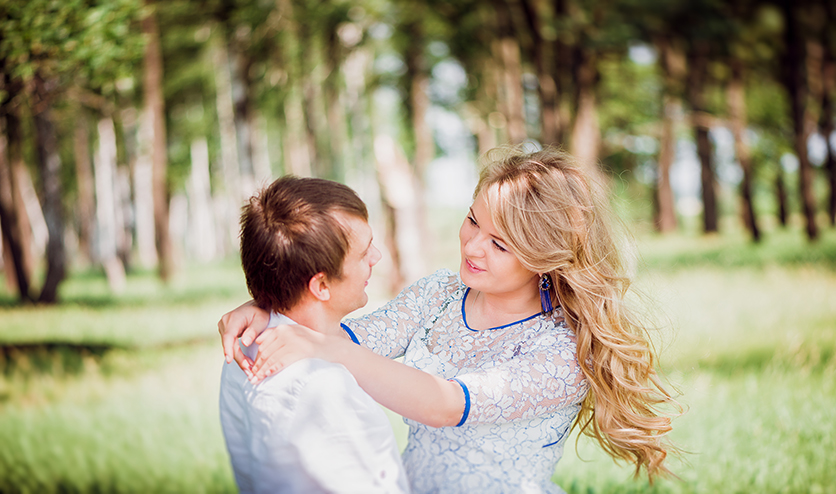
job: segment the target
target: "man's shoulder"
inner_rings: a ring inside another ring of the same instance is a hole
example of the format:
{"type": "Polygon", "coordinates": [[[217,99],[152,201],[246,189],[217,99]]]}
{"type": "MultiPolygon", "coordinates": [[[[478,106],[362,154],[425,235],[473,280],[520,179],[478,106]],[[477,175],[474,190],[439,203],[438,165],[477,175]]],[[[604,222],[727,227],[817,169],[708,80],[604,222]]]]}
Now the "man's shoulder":
{"type": "Polygon", "coordinates": [[[254,386],[253,391],[259,394],[270,393],[281,391],[297,395],[301,394],[305,388],[311,386],[336,392],[342,392],[349,388],[358,386],[352,375],[343,365],[326,361],[321,359],[311,358],[298,361],[254,386]]]}

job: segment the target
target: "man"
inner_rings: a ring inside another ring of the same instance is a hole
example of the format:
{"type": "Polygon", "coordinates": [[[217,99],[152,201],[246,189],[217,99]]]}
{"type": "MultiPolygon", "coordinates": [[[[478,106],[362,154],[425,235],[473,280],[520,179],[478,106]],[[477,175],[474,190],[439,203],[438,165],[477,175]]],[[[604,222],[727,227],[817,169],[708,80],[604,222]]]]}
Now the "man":
{"type": "MultiPolygon", "coordinates": [[[[237,484],[242,493],[261,492],[316,493],[320,492],[399,493],[408,491],[407,482],[390,423],[381,408],[359,386],[344,366],[317,359],[305,359],[293,364],[255,386],[248,377],[235,363],[223,366],[220,393],[221,421],[237,484]]],[[[380,252],[373,246],[366,207],[351,189],[335,182],[310,178],[282,177],[250,199],[241,217],[241,257],[248,288],[256,304],[271,313],[270,326],[298,323],[325,334],[341,333],[345,337],[355,338],[339,321],[369,300],[365,290],[373,266],[380,260],[380,252]]],[[[254,360],[259,346],[255,343],[241,350],[249,358],[254,360]]]]}

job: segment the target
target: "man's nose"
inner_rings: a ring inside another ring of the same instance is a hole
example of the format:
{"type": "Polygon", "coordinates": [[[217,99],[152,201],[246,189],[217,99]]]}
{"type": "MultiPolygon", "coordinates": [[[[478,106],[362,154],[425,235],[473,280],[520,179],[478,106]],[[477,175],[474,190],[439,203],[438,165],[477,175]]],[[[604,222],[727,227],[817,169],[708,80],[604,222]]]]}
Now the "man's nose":
{"type": "Polygon", "coordinates": [[[372,244],[371,249],[372,249],[370,253],[370,265],[373,266],[375,265],[381,260],[382,256],[381,252],[373,245],[372,244]]]}

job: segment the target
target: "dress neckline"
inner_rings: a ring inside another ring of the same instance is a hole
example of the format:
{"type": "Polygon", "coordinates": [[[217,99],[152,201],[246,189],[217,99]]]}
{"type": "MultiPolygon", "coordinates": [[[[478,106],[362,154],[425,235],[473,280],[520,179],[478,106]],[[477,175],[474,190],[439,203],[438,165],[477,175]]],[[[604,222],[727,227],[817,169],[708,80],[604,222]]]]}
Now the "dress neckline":
{"type": "Polygon", "coordinates": [[[470,287],[467,287],[462,299],[461,307],[462,319],[466,328],[473,332],[488,331],[506,328],[507,327],[522,323],[532,319],[544,313],[541,312],[535,313],[535,314],[513,322],[503,325],[495,327],[486,328],[485,330],[477,330],[472,328],[468,325],[465,308],[465,302],[470,291],[470,287]]]}

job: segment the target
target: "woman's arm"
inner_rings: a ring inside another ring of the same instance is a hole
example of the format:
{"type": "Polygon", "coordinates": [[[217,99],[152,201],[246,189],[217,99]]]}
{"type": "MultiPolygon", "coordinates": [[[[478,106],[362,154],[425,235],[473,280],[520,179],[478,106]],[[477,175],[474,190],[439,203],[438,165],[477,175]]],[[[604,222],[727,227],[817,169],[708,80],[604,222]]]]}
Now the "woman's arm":
{"type": "Polygon", "coordinates": [[[380,355],[340,337],[324,335],[299,325],[293,326],[279,326],[263,332],[255,340],[259,347],[259,353],[253,366],[255,383],[260,380],[303,358],[319,358],[344,365],[355,378],[360,386],[378,403],[403,416],[433,427],[454,426],[461,423],[467,404],[467,398],[460,384],[413,368],[380,355]]]}

